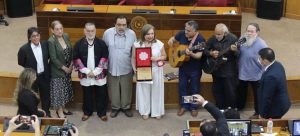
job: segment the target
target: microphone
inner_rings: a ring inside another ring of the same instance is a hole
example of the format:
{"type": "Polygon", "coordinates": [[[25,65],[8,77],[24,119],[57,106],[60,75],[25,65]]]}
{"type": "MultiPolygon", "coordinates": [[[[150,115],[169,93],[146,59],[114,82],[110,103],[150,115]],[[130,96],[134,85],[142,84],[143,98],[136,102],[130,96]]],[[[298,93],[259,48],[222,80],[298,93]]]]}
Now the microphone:
{"type": "Polygon", "coordinates": [[[248,36],[247,33],[245,33],[238,39],[245,39],[247,41],[248,40],[248,36]]]}

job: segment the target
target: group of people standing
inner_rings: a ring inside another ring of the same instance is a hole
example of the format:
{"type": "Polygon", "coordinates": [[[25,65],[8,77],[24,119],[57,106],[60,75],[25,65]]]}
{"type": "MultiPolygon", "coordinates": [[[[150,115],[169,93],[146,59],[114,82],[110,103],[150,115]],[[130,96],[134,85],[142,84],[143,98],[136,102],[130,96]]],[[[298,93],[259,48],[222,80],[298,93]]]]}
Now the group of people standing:
{"type": "MultiPolygon", "coordinates": [[[[83,104],[82,108],[83,112],[82,121],[86,121],[93,113],[93,97],[95,98],[97,115],[103,122],[108,120],[107,114],[108,99],[110,96],[111,108],[110,118],[114,118],[118,116],[119,112],[123,112],[128,118],[134,116],[131,110],[132,90],[132,84],[133,76],[136,71],[136,57],[135,48],[151,47],[152,74],[153,80],[150,82],[136,82],[136,108],[144,120],[152,117],[159,119],[165,114],[164,107],[164,89],[163,68],[158,62],[165,61],[167,57],[164,47],[164,43],[156,39],[154,26],[148,24],[144,25],[141,31],[140,39],[137,40],[135,32],[128,28],[128,19],[124,16],[117,16],[115,20],[115,26],[108,29],[104,32],[102,40],[96,36],[96,27],[94,23],[87,22],[84,27],[84,32],[85,36],[78,40],[72,47],[69,37],[63,30],[63,26],[61,22],[57,20],[52,22],[51,27],[51,31],[53,34],[49,37],[48,42],[40,40],[40,34],[38,28],[32,27],[27,30],[28,42],[21,47],[18,53],[18,64],[26,69],[21,73],[18,81],[16,91],[17,102],[19,106],[18,113],[24,115],[29,115],[34,114],[43,117],[47,116],[52,117],[49,110],[50,106],[54,108],[58,117],[65,118],[65,115],[72,115],[72,112],[66,109],[65,105],[73,99],[73,93],[71,75],[74,68],[78,73],[83,92],[83,104]],[[42,103],[42,110],[38,110],[37,106],[40,99],[42,103]]],[[[187,48],[185,52],[191,59],[185,62],[179,68],[179,84],[178,84],[180,107],[178,111],[179,116],[183,115],[186,110],[190,110],[193,117],[196,117],[198,113],[198,105],[194,103],[183,103],[182,96],[200,94],[200,81],[202,74],[202,68],[207,57],[219,58],[222,50],[229,49],[222,56],[222,60],[224,60],[212,74],[213,80],[212,91],[215,98],[217,107],[223,109],[228,107],[244,109],[247,94],[248,82],[252,85],[255,97],[255,113],[259,114],[257,99],[262,97],[258,95],[259,81],[263,72],[263,67],[258,60],[259,51],[267,46],[263,40],[258,36],[259,28],[257,24],[252,23],[247,26],[246,35],[244,36],[247,40],[244,46],[239,47],[234,44],[238,39],[234,34],[230,33],[226,25],[221,23],[216,25],[215,34],[208,40],[204,51],[198,50],[191,51],[187,48]]],[[[200,25],[195,21],[189,21],[185,23],[185,30],[179,32],[173,37],[169,38],[168,44],[171,46],[176,42],[192,47],[200,43],[205,42],[205,40],[198,31],[200,25]]]]}
{"type": "Polygon", "coordinates": [[[272,73],[271,78],[267,81],[271,84],[263,84],[265,80],[262,75],[267,72],[266,67],[271,67],[275,61],[275,53],[271,48],[267,48],[265,41],[260,38],[259,35],[260,29],[258,23],[249,23],[246,29],[246,33],[239,38],[237,38],[234,34],[230,33],[226,25],[222,23],[218,23],[215,28],[214,35],[207,40],[206,47],[204,51],[205,57],[203,65],[207,65],[207,59],[210,58],[215,59],[216,66],[212,73],[213,82],[212,85],[212,92],[216,102],[216,106],[220,109],[225,109],[229,107],[236,108],[240,110],[244,108],[246,103],[248,92],[248,83],[252,86],[254,101],[254,114],[249,118],[254,119],[259,117],[268,118],[281,118],[288,110],[291,104],[289,98],[287,89],[285,72],[283,66],[277,61],[281,68],[277,69],[277,73],[272,73]],[[261,58],[269,63],[262,63],[261,58]],[[280,108],[277,106],[283,106],[280,108]],[[279,75],[282,77],[277,77],[279,75]]]}

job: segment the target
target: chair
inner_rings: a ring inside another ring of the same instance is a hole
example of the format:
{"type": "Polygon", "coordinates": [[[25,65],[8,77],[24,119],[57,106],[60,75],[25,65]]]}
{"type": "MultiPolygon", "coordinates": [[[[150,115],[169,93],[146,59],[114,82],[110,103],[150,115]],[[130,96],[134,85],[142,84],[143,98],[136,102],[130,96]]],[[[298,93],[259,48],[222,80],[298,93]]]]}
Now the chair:
{"type": "Polygon", "coordinates": [[[155,4],[154,5],[154,0],[121,0],[118,5],[131,5],[146,6],[154,6],[155,4]]]}
{"type": "Polygon", "coordinates": [[[236,5],[236,0],[227,0],[227,5],[233,6],[236,5]]]}
{"type": "Polygon", "coordinates": [[[48,4],[59,4],[63,1],[61,0],[42,0],[43,2],[41,3],[48,4]]]}
{"type": "Polygon", "coordinates": [[[196,6],[207,6],[222,7],[226,7],[227,5],[227,0],[199,0],[193,5],[196,6]]]}
{"type": "Polygon", "coordinates": [[[93,5],[93,4],[92,0],[62,0],[62,3],[60,4],[72,4],[87,5],[93,5]]]}

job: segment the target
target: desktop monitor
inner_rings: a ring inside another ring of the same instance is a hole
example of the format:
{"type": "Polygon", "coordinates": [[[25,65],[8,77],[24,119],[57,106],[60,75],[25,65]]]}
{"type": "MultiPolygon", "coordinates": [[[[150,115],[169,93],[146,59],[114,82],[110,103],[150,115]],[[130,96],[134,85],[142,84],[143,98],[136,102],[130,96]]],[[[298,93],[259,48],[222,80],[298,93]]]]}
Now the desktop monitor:
{"type": "Polygon", "coordinates": [[[292,136],[300,136],[300,120],[290,120],[288,121],[289,127],[289,129],[292,136]]]}
{"type": "Polygon", "coordinates": [[[229,119],[231,120],[227,120],[227,122],[229,130],[231,136],[250,136],[251,134],[251,120],[247,120],[233,119],[229,119]]]}
{"type": "Polygon", "coordinates": [[[67,6],[67,11],[78,12],[94,12],[94,8],[92,7],[75,7],[69,6],[68,8],[67,6]]]}
{"type": "Polygon", "coordinates": [[[158,14],[159,12],[159,10],[151,9],[132,9],[132,13],[151,13],[158,14]]]}

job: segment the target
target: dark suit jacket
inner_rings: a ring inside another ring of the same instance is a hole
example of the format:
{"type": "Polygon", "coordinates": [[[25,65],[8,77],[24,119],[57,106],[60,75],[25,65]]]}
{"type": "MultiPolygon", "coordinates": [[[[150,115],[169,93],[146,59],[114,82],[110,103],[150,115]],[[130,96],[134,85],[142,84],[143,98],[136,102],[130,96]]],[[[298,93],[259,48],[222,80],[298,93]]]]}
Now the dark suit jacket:
{"type": "Polygon", "coordinates": [[[211,103],[209,101],[204,107],[214,118],[216,121],[216,126],[218,130],[218,135],[221,136],[228,136],[230,135],[227,122],[225,117],[219,109],[211,103]]]}
{"type": "MultiPolygon", "coordinates": [[[[63,65],[67,67],[66,64],[63,52],[63,49],[57,39],[53,34],[52,36],[50,36],[48,40],[49,48],[50,62],[51,74],[51,78],[61,78],[66,77],[66,76],[65,72],[61,69],[63,65]]],[[[70,49],[71,61],[72,59],[72,48],[70,40],[68,35],[64,33],[63,36],[63,38],[65,42],[70,49]]]]}
{"type": "Polygon", "coordinates": [[[22,89],[18,94],[17,102],[18,104],[18,109],[17,114],[30,116],[33,115],[37,115],[39,117],[43,117],[44,115],[44,113],[40,111],[38,111],[38,108],[39,100],[31,91],[26,89],[22,89]]]}
{"type": "Polygon", "coordinates": [[[264,118],[281,118],[289,109],[291,104],[290,101],[287,88],[287,84],[285,72],[284,68],[281,63],[275,61],[263,74],[261,78],[261,83],[259,88],[257,92],[259,112],[260,116],[264,118]]]}
{"type": "MultiPolygon", "coordinates": [[[[31,47],[31,43],[26,43],[19,49],[18,56],[18,64],[23,67],[26,68],[31,68],[37,71],[37,63],[33,52],[31,47]]],[[[41,41],[41,45],[43,58],[44,70],[46,77],[47,78],[49,78],[49,60],[48,43],[45,41],[41,41]]]]}

